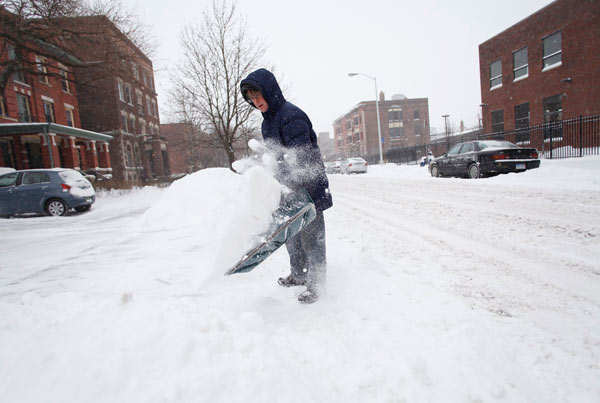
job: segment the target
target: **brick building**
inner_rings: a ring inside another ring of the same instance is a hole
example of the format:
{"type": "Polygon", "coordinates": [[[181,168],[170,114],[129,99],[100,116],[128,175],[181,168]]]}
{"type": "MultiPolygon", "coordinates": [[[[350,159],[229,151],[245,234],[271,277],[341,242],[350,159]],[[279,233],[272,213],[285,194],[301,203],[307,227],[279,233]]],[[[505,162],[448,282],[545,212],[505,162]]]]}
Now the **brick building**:
{"type": "Polygon", "coordinates": [[[109,143],[112,136],[81,129],[76,85],[74,83],[73,71],[56,58],[49,57],[53,52],[64,56],[64,52],[55,47],[39,41],[35,43],[30,42],[17,60],[18,47],[4,37],[0,46],[0,61],[20,60],[19,65],[33,66],[35,70],[29,69],[13,73],[8,80],[4,93],[0,95],[0,166],[22,169],[64,167],[79,169],[83,171],[94,170],[108,174],[111,170],[109,143]]]}
{"type": "MultiPolygon", "coordinates": [[[[430,135],[428,98],[423,98],[408,99],[403,95],[394,95],[391,100],[385,100],[384,92],[379,93],[379,104],[383,155],[398,148],[429,144],[430,135]]],[[[355,106],[352,110],[335,120],[333,124],[336,150],[341,157],[361,156],[371,162],[379,162],[379,136],[377,126],[376,101],[364,101],[355,106]]]]}
{"type": "Polygon", "coordinates": [[[105,16],[71,18],[67,23],[86,27],[88,31],[94,33],[86,38],[79,38],[68,43],[69,49],[88,65],[102,61],[97,69],[85,68],[77,72],[81,77],[78,93],[81,123],[83,128],[111,135],[111,162],[115,179],[136,182],[141,182],[170,174],[166,139],[160,135],[160,122],[154,80],[152,61],[105,16]]]}
{"type": "Polygon", "coordinates": [[[600,113],[600,0],[557,0],[483,43],[479,47],[482,112],[484,133],[490,133],[519,129],[544,123],[600,113]]]}

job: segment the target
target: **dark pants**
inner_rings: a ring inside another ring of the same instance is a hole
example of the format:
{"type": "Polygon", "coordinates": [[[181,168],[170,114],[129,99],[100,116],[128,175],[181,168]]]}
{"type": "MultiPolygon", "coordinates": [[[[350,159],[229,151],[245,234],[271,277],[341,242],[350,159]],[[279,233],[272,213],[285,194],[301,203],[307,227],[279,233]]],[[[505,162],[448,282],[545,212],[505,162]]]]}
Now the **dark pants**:
{"type": "Polygon", "coordinates": [[[286,242],[286,246],[290,259],[291,272],[294,277],[302,278],[306,278],[309,289],[324,290],[326,283],[326,269],[327,265],[326,258],[325,226],[323,212],[318,210],[315,219],[300,232],[286,242]]]}

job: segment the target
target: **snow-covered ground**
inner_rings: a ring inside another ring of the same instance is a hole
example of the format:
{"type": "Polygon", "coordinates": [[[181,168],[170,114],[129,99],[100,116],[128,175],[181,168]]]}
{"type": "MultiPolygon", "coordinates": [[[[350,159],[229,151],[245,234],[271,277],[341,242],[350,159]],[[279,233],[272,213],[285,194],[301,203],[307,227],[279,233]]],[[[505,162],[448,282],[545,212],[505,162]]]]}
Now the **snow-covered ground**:
{"type": "Polygon", "coordinates": [[[277,198],[278,187],[259,171],[242,176],[214,169],[186,177],[166,190],[150,189],[101,195],[90,212],[61,218],[42,217],[0,220],[0,401],[13,403],[130,402],[600,402],[600,157],[586,158],[543,162],[540,169],[479,180],[429,177],[426,168],[415,166],[373,166],[365,176],[330,176],[335,207],[325,212],[329,266],[328,295],[314,305],[300,305],[295,298],[303,288],[282,289],[275,281],[288,272],[287,254],[283,248],[250,273],[224,277],[223,273],[260,228],[277,198]]]}

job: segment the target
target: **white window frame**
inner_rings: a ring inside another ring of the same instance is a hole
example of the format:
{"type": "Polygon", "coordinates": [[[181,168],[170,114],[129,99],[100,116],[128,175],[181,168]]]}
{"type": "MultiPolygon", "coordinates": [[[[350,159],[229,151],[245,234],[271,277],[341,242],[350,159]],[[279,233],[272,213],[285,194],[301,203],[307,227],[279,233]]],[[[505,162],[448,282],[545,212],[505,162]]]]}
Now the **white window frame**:
{"type": "Polygon", "coordinates": [[[18,93],[16,93],[17,101],[17,106],[18,118],[19,122],[32,122],[33,117],[32,116],[31,112],[30,97],[24,94],[18,93]],[[20,98],[21,96],[26,101],[25,105],[27,109],[27,114],[28,120],[24,121],[21,120],[21,115],[23,115],[21,112],[20,108],[21,104],[19,100],[20,98]]]}
{"type": "Polygon", "coordinates": [[[51,105],[51,110],[50,110],[52,117],[51,115],[52,121],[47,123],[56,123],[56,117],[54,105],[54,101],[51,99],[44,96],[42,96],[42,103],[44,115],[44,117],[47,122],[46,106],[47,104],[51,105]]]}
{"type": "Polygon", "coordinates": [[[119,100],[123,102],[125,102],[124,91],[123,86],[124,84],[122,80],[118,79],[117,81],[118,89],[119,100]]]}
{"type": "Polygon", "coordinates": [[[498,59],[491,63],[490,63],[489,67],[490,75],[490,90],[491,90],[502,87],[502,63],[501,59],[498,59]],[[497,63],[501,64],[500,65],[500,72],[497,76],[492,76],[492,66],[497,63]],[[500,79],[500,81],[498,84],[494,84],[494,81],[500,79]]]}
{"type": "Polygon", "coordinates": [[[562,65],[562,35],[561,31],[557,31],[543,38],[542,39],[542,64],[543,68],[542,71],[546,71],[562,65]],[[545,54],[544,45],[545,41],[549,39],[558,34],[560,38],[560,50],[547,55],[545,54]],[[546,65],[546,60],[555,56],[560,54],[560,60],[551,64],[546,65]]]}
{"type": "Polygon", "coordinates": [[[37,55],[35,56],[36,68],[37,72],[43,74],[38,76],[39,82],[49,85],[48,72],[46,64],[46,58],[37,55]]]}
{"type": "Polygon", "coordinates": [[[59,72],[61,84],[62,91],[70,94],[71,92],[70,88],[70,84],[68,80],[68,71],[67,67],[60,63],[58,63],[59,72]],[[66,91],[65,89],[66,86],[66,91]]]}
{"type": "Polygon", "coordinates": [[[522,80],[526,78],[528,78],[528,50],[527,46],[517,50],[513,52],[513,80],[514,82],[522,80]],[[526,63],[522,65],[518,66],[516,64],[516,59],[515,59],[518,53],[523,51],[527,52],[526,53],[526,63]],[[517,77],[517,75],[521,70],[525,70],[525,73],[517,77]]]}
{"type": "Polygon", "coordinates": [[[70,107],[65,104],[65,114],[66,118],[67,126],[74,127],[75,127],[74,112],[74,107],[70,107]],[[71,120],[72,125],[69,125],[69,115],[71,120]]]}

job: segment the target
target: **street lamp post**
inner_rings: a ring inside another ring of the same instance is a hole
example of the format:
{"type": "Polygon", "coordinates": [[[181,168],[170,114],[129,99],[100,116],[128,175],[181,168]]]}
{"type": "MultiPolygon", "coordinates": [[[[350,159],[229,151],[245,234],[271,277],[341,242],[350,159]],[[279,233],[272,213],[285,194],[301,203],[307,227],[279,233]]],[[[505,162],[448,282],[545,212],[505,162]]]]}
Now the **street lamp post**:
{"type": "Polygon", "coordinates": [[[357,75],[361,75],[371,79],[374,81],[375,89],[375,100],[376,104],[377,122],[379,150],[380,161],[380,165],[383,165],[382,141],[380,120],[380,116],[378,98],[378,94],[376,78],[363,73],[348,73],[348,77],[352,77],[357,75]]]}

